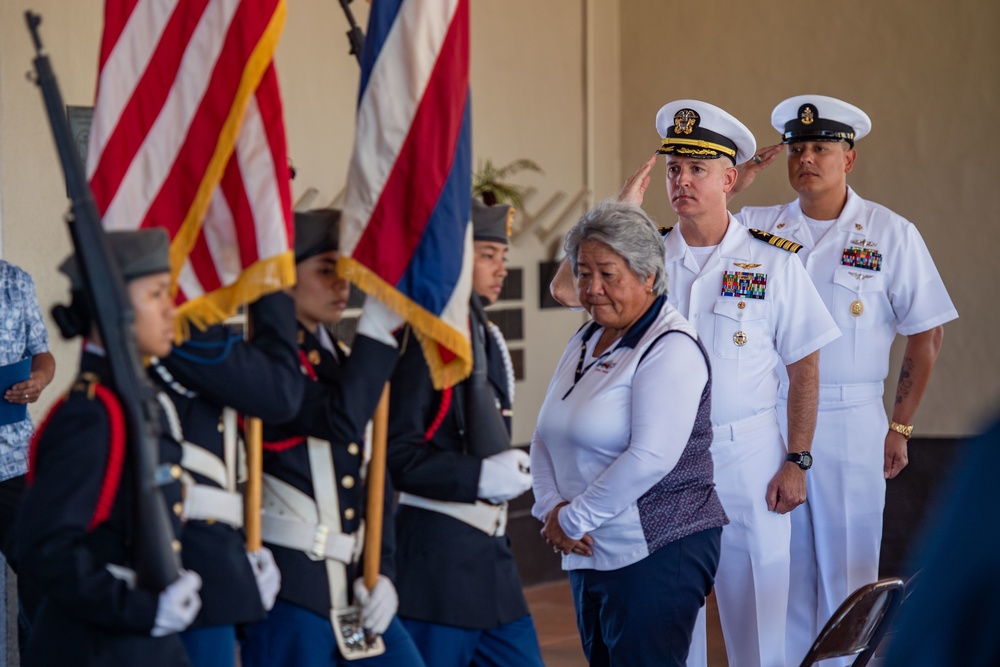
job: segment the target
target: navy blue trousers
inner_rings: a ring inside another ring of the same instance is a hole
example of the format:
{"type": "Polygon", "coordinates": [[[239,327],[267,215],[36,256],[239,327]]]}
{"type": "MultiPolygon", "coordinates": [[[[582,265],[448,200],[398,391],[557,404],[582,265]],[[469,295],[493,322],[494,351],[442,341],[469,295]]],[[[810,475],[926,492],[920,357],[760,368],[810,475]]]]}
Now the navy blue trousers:
{"type": "Polygon", "coordinates": [[[713,528],[672,542],[632,565],[611,571],[577,570],[570,572],[570,580],[584,653],[592,667],[673,666],[684,667],[697,615],[713,585],[720,552],[721,528],[713,528]]]}
{"type": "Polygon", "coordinates": [[[275,667],[280,666],[309,667],[424,667],[424,663],[415,645],[398,619],[394,619],[382,637],[387,651],[378,656],[350,661],[345,660],[340,654],[329,618],[320,616],[302,607],[278,600],[265,621],[246,626],[244,630],[245,636],[241,644],[241,663],[243,667],[275,667]]]}
{"type": "Polygon", "coordinates": [[[235,667],[236,644],[235,629],[232,624],[222,626],[214,626],[186,630],[179,635],[193,667],[235,667]]]}
{"type": "Polygon", "coordinates": [[[543,667],[537,636],[530,614],[491,630],[469,629],[408,619],[401,619],[420,651],[428,667],[543,667]]]}

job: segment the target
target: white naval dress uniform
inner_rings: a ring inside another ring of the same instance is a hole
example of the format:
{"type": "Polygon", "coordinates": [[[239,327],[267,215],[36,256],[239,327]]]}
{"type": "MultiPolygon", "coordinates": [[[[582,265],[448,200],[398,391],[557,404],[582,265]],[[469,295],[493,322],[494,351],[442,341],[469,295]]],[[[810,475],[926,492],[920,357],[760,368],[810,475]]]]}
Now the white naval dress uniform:
{"type": "MultiPolygon", "coordinates": [[[[776,367],[798,361],[841,335],[795,254],[752,237],[730,214],[729,226],[723,239],[701,269],[677,227],[664,237],[665,264],[669,288],[668,300],[694,325],[711,358],[713,383],[712,414],[714,437],[711,447],[717,492],[731,523],[723,529],[720,563],[715,588],[730,666],[735,667],[786,667],[784,642],[789,570],[790,517],[766,509],[766,487],[783,464],[787,450],[777,420],[778,378],[776,367]],[[726,288],[726,273],[736,282],[726,288]]],[[[704,608],[692,641],[688,665],[705,665],[704,608]]]]}
{"type": "MultiPolygon", "coordinates": [[[[817,239],[797,202],[773,207],[747,207],[737,216],[746,226],[767,231],[804,245],[798,255],[844,335],[820,353],[820,399],[816,430],[812,448],[816,463],[810,471],[807,503],[792,513],[793,536],[792,559],[795,569],[789,606],[788,639],[789,665],[802,659],[819,631],[844,599],[858,587],[877,580],[885,491],[884,444],[888,423],[881,396],[888,371],[890,345],[897,333],[912,336],[957,318],[957,313],[917,227],[887,208],[865,200],[848,187],[848,198],[839,219],[817,239]]],[[[779,411],[785,412],[788,380],[783,373],[779,411]]]]}

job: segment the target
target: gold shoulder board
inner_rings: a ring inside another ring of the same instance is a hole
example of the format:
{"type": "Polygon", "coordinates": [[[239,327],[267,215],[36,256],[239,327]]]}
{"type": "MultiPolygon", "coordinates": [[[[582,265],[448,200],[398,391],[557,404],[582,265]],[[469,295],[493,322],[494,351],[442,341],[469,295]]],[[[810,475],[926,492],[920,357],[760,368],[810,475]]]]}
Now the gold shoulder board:
{"type": "Polygon", "coordinates": [[[757,229],[748,229],[750,235],[759,240],[789,252],[796,253],[802,248],[801,244],[774,235],[757,229]]]}

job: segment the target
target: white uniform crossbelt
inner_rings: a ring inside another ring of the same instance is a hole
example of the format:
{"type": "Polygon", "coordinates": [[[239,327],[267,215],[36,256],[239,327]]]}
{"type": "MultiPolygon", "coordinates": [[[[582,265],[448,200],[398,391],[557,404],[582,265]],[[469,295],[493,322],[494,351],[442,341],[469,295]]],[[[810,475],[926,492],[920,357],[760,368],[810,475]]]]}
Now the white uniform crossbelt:
{"type": "Polygon", "coordinates": [[[407,493],[400,493],[398,501],[400,505],[415,507],[440,513],[463,522],[491,536],[504,536],[507,522],[508,510],[506,502],[499,505],[493,505],[478,500],[474,503],[463,503],[430,499],[407,493]]]}

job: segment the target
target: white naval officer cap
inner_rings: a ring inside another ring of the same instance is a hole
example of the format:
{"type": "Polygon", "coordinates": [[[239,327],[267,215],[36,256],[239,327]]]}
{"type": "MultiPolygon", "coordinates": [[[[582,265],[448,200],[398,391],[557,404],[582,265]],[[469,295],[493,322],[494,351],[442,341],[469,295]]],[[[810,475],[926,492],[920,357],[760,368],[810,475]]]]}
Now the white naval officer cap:
{"type": "Polygon", "coordinates": [[[771,124],[782,136],[783,143],[791,143],[803,141],[847,141],[853,149],[854,142],[866,136],[871,131],[871,120],[865,112],[855,106],[835,98],[821,95],[800,95],[783,100],[772,111],[771,124]]]}
{"type": "Polygon", "coordinates": [[[694,158],[713,159],[726,156],[735,164],[742,164],[754,155],[756,147],[755,139],[749,129],[733,116],[719,107],[698,100],[676,100],[661,107],[656,117],[656,128],[663,141],[657,154],[670,154],[694,158]]]}

